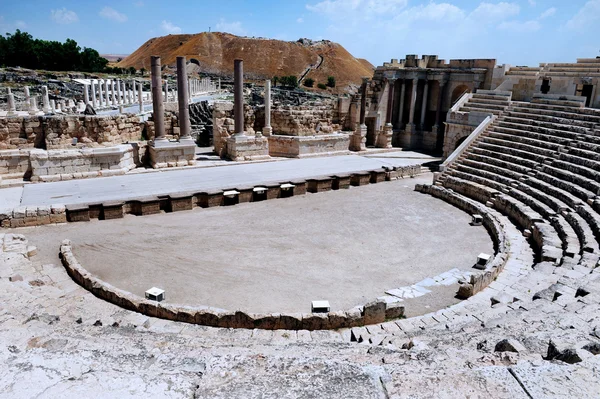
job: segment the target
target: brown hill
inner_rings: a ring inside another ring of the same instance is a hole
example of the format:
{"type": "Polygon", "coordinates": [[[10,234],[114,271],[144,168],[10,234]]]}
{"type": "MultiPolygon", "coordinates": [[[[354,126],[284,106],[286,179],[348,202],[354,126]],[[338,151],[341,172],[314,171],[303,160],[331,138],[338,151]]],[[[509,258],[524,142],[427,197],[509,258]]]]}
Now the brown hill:
{"type": "Polygon", "coordinates": [[[176,56],[185,55],[189,61],[199,64],[201,72],[229,76],[233,75],[233,63],[235,59],[243,59],[246,78],[261,79],[283,76],[296,75],[299,79],[309,70],[309,76],[319,83],[326,83],[328,76],[334,76],[340,89],[352,84],[359,85],[362,77],[373,75],[373,66],[365,60],[355,58],[339,44],[327,41],[313,42],[307,39],[291,42],[259,38],[247,38],[219,32],[209,33],[171,35],[150,39],[134,52],[119,63],[118,67],[130,67],[150,69],[150,55],[161,55],[163,65],[175,65],[176,56]]]}

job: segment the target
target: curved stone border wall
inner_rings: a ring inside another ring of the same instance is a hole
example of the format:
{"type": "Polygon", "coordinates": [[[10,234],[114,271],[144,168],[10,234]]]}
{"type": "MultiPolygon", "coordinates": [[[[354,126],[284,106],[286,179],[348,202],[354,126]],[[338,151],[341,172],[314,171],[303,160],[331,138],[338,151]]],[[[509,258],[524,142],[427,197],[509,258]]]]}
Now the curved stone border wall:
{"type": "MultiPolygon", "coordinates": [[[[61,245],[59,255],[66,270],[73,280],[96,296],[118,306],[150,316],[171,320],[216,327],[258,329],[318,330],[348,328],[374,324],[403,317],[405,308],[399,302],[389,303],[381,299],[374,300],[362,306],[358,306],[346,311],[337,311],[326,313],[284,313],[256,314],[239,311],[231,311],[203,306],[194,307],[151,301],[115,287],[95,277],[79,264],[72,251],[71,241],[65,239],[61,245]]],[[[469,282],[461,281],[458,294],[462,298],[467,298],[486,288],[502,270],[507,259],[506,250],[506,239],[502,226],[494,216],[465,199],[454,194],[450,191],[438,187],[417,185],[417,191],[425,192],[448,201],[464,211],[483,214],[485,228],[489,231],[493,240],[496,254],[485,271],[471,275],[469,282]]]]}
{"type": "Polygon", "coordinates": [[[470,214],[480,214],[483,218],[483,224],[490,234],[494,243],[495,255],[483,271],[477,272],[470,276],[470,281],[461,283],[457,296],[463,299],[471,297],[484,289],[491,284],[504,268],[508,259],[507,238],[502,224],[494,215],[487,211],[486,207],[462,196],[456,195],[453,191],[438,186],[428,185],[415,185],[415,191],[431,195],[444,201],[470,214]]]}

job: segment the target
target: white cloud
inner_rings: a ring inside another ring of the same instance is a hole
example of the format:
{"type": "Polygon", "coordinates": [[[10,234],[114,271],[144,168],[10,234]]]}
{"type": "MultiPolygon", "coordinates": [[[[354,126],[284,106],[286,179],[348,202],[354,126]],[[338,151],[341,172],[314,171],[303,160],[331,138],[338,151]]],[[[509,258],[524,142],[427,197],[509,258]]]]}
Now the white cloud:
{"type": "Polygon", "coordinates": [[[24,29],[28,26],[27,25],[24,21],[20,20],[16,20],[14,24],[16,28],[20,29],[24,29]]]}
{"type": "Polygon", "coordinates": [[[104,7],[99,13],[100,16],[106,19],[108,19],[113,21],[122,23],[127,21],[128,17],[124,14],[120,13],[114,9],[110,7],[104,7]]]}
{"type": "Polygon", "coordinates": [[[529,5],[533,7],[537,6],[536,5],[536,1],[534,0],[528,0],[529,5]]]}
{"type": "Polygon", "coordinates": [[[552,16],[556,14],[556,8],[552,7],[543,12],[540,16],[539,19],[544,19],[552,16]]]}
{"type": "Polygon", "coordinates": [[[65,8],[55,10],[51,10],[51,19],[55,21],[56,23],[61,24],[69,24],[73,23],[78,22],[79,19],[76,13],[72,11],[65,8]]]}
{"type": "Polygon", "coordinates": [[[295,21],[298,23],[303,23],[304,21],[304,19],[300,17],[301,18],[299,18],[295,21]]]}
{"type": "Polygon", "coordinates": [[[591,0],[586,3],[566,24],[567,29],[568,29],[580,32],[584,32],[588,28],[594,26],[598,27],[600,23],[600,0],[591,0]]]}
{"type": "Polygon", "coordinates": [[[231,33],[232,34],[241,36],[246,35],[246,32],[242,25],[241,21],[227,22],[222,17],[216,25],[216,30],[218,31],[231,33]]]}
{"type": "Polygon", "coordinates": [[[405,8],[408,4],[408,0],[324,0],[313,5],[309,4],[305,5],[307,9],[316,13],[326,15],[331,18],[340,20],[344,20],[349,17],[354,18],[359,17],[368,19],[376,15],[394,13],[405,8]]]}
{"type": "Polygon", "coordinates": [[[175,25],[169,21],[163,20],[161,23],[161,28],[165,33],[170,34],[179,34],[183,31],[180,27],[175,25]]]}
{"type": "Polygon", "coordinates": [[[483,2],[469,15],[469,18],[478,23],[496,23],[501,22],[507,18],[520,14],[520,7],[516,4],[503,2],[495,4],[483,2]]]}
{"type": "Polygon", "coordinates": [[[535,32],[541,29],[541,25],[538,21],[534,20],[533,20],[523,22],[519,21],[508,21],[503,22],[498,25],[498,29],[504,30],[512,32],[524,33],[529,32],[535,32]]]}

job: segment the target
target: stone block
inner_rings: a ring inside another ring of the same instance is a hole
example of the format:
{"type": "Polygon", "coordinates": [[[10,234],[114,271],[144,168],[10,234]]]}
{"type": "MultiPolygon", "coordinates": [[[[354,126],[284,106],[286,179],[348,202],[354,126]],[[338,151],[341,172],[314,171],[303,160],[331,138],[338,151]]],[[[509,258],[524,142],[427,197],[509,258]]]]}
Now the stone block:
{"type": "Polygon", "coordinates": [[[100,203],[96,203],[92,204],[88,204],[89,209],[90,219],[100,219],[102,212],[102,204],[100,203]]]}
{"type": "Polygon", "coordinates": [[[251,315],[254,320],[254,328],[272,330],[279,324],[280,314],[276,313],[272,314],[260,314],[251,315]]]}
{"type": "Polygon", "coordinates": [[[386,177],[386,173],[385,169],[381,168],[370,172],[370,183],[379,183],[385,181],[386,177]]]}
{"type": "Polygon", "coordinates": [[[195,317],[195,324],[215,327],[218,326],[219,320],[219,314],[211,309],[204,309],[196,312],[195,317]]]}
{"type": "Polygon", "coordinates": [[[349,327],[349,321],[348,314],[344,311],[336,311],[332,312],[329,312],[328,315],[330,328],[333,329],[345,328],[349,327]]]}
{"type": "Polygon", "coordinates": [[[61,213],[63,214],[51,214],[49,215],[49,219],[50,223],[66,223],[67,221],[67,217],[66,213],[61,213]]]}
{"type": "Polygon", "coordinates": [[[332,176],[332,189],[335,190],[344,189],[348,189],[350,186],[351,175],[349,174],[340,174],[332,176]]]}
{"type": "Polygon", "coordinates": [[[362,171],[360,172],[352,173],[350,182],[352,186],[361,186],[369,184],[371,176],[370,172],[366,171],[362,171]]]}
{"type": "Polygon", "coordinates": [[[281,192],[281,187],[280,189],[281,184],[273,182],[269,182],[263,185],[267,187],[267,191],[266,196],[267,200],[280,198],[281,192]]]}
{"type": "Polygon", "coordinates": [[[119,201],[112,201],[110,202],[106,202],[102,204],[103,211],[101,217],[101,219],[105,220],[109,220],[123,218],[124,214],[124,203],[119,201]]]}
{"type": "Polygon", "coordinates": [[[286,313],[281,313],[278,321],[274,329],[297,330],[301,329],[302,325],[302,314],[298,313],[294,313],[290,314],[286,313]]]}
{"type": "Polygon", "coordinates": [[[326,329],[330,328],[329,315],[328,313],[313,313],[309,314],[304,314],[302,320],[302,329],[311,331],[316,330],[326,329]]]}
{"type": "Polygon", "coordinates": [[[239,192],[238,197],[238,203],[252,202],[254,195],[253,187],[244,186],[242,187],[237,187],[235,190],[239,192]]]}
{"type": "Polygon", "coordinates": [[[223,191],[219,190],[212,191],[202,192],[195,195],[198,206],[205,208],[216,206],[220,206],[224,204],[223,191]]]}
{"type": "Polygon", "coordinates": [[[169,196],[167,208],[169,212],[174,212],[188,210],[192,210],[193,206],[193,194],[184,192],[182,193],[170,194],[169,196]]]}
{"type": "Polygon", "coordinates": [[[365,325],[381,323],[385,321],[386,317],[386,303],[381,300],[375,300],[364,305],[363,313],[364,321],[365,325]]]}
{"type": "Polygon", "coordinates": [[[315,178],[307,179],[306,183],[307,185],[307,191],[313,193],[317,193],[332,190],[332,177],[326,176],[321,176],[315,178]]]}
{"type": "Polygon", "coordinates": [[[254,328],[254,321],[255,321],[253,316],[241,311],[229,312],[219,314],[218,327],[229,328],[243,328],[250,329],[254,328]]]}
{"type": "Polygon", "coordinates": [[[404,315],[405,307],[398,302],[393,302],[395,303],[388,303],[386,304],[385,315],[385,319],[395,319],[402,318],[404,315]]]}
{"type": "Polygon", "coordinates": [[[130,201],[131,213],[138,216],[142,216],[160,213],[160,201],[158,197],[149,196],[149,197],[140,198],[130,201]]]}
{"type": "Polygon", "coordinates": [[[306,185],[306,181],[304,180],[294,180],[290,182],[291,184],[295,185],[293,193],[294,196],[302,195],[306,194],[307,190],[306,185]]]}
{"type": "Polygon", "coordinates": [[[86,205],[69,205],[66,208],[67,221],[71,222],[90,221],[90,216],[89,207],[86,205]]]}

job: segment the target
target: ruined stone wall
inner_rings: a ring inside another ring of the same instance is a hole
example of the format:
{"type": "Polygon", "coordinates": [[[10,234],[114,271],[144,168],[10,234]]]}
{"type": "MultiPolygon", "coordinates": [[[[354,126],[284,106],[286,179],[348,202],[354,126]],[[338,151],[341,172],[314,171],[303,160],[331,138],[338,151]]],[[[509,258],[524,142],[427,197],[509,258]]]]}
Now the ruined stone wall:
{"type": "Polygon", "coordinates": [[[141,139],[142,127],[137,116],[130,114],[107,116],[32,116],[0,118],[0,150],[32,148],[42,148],[51,149],[72,148],[73,138],[77,138],[77,147],[84,146],[88,147],[116,145],[131,141],[137,141],[141,139]]]}
{"type": "Polygon", "coordinates": [[[273,130],[273,134],[279,135],[296,136],[309,136],[330,134],[340,130],[340,125],[334,122],[335,110],[333,104],[322,104],[324,105],[289,106],[291,105],[280,106],[272,109],[271,123],[273,130]]]}
{"type": "MultiPolygon", "coordinates": [[[[172,138],[176,139],[179,138],[180,132],[179,122],[177,113],[169,111],[166,111],[164,117],[165,133],[166,137],[170,139],[172,138]]],[[[145,138],[148,140],[153,140],[155,136],[154,122],[152,116],[145,123],[145,138]]]]}

